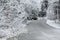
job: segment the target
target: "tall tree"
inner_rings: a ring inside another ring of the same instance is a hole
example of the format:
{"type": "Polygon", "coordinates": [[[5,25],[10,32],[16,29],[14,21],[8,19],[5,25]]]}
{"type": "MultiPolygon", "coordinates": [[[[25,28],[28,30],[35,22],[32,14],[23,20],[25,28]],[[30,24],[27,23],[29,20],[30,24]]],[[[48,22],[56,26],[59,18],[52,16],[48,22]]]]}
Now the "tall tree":
{"type": "Polygon", "coordinates": [[[44,0],[42,3],[41,8],[42,11],[46,11],[46,10],[48,7],[48,0],[44,0]]]}
{"type": "Polygon", "coordinates": [[[48,0],[43,0],[42,4],[41,5],[41,11],[39,12],[39,16],[42,17],[46,16],[46,11],[48,7],[48,0]]]}
{"type": "Polygon", "coordinates": [[[59,1],[54,3],[57,4],[53,7],[56,8],[54,10],[56,11],[54,11],[57,16],[57,18],[60,22],[60,2],[59,1]]]}

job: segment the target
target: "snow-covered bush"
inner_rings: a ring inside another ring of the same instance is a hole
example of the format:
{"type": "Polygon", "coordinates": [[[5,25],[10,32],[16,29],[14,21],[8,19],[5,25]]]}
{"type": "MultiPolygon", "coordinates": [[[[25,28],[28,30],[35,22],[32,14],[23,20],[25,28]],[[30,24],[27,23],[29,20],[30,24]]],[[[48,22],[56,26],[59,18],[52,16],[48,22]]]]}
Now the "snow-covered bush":
{"type": "Polygon", "coordinates": [[[31,20],[38,17],[39,11],[39,9],[38,8],[34,8],[32,5],[28,5],[26,6],[25,7],[25,11],[28,15],[27,19],[30,20],[31,20]]]}
{"type": "MultiPolygon", "coordinates": [[[[24,10],[24,8],[21,9],[22,6],[23,8],[23,4],[19,5],[21,4],[17,4],[19,3],[15,0],[14,2],[10,2],[14,0],[10,0],[8,3],[4,2],[5,5],[0,5],[3,7],[1,11],[0,12],[0,38],[7,38],[15,36],[21,34],[19,33],[23,33],[27,31],[25,28],[26,24],[21,23],[25,21],[23,20],[25,20],[27,16],[24,10]]],[[[0,0],[1,1],[6,1],[4,0],[0,0]]],[[[27,23],[27,22],[28,21],[24,22],[27,23]]]]}

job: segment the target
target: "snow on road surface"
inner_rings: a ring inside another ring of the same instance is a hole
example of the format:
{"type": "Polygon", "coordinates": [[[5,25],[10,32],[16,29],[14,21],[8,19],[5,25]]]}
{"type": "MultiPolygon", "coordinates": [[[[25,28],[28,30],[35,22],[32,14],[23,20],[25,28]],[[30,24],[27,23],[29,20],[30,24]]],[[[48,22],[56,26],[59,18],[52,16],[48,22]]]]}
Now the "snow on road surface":
{"type": "Polygon", "coordinates": [[[28,33],[23,33],[19,35],[12,38],[8,38],[7,40],[15,40],[15,38],[18,40],[60,40],[60,29],[56,29],[46,24],[46,20],[44,20],[40,19],[42,20],[35,20],[29,23],[26,27],[28,29],[28,33]]]}
{"type": "Polygon", "coordinates": [[[46,23],[51,26],[55,28],[60,28],[60,23],[57,23],[53,20],[47,20],[47,22],[46,23]]]}

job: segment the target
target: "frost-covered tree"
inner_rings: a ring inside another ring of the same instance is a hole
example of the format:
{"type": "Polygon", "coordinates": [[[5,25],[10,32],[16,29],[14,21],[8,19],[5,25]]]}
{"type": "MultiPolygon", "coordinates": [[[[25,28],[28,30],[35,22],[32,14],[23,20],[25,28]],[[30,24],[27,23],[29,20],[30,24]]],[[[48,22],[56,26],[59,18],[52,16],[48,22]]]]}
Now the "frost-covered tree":
{"type": "MultiPolygon", "coordinates": [[[[5,39],[3,39],[3,38],[9,38],[9,37],[12,37],[20,34],[20,33],[23,33],[26,32],[26,29],[24,27],[26,24],[23,24],[23,22],[27,23],[27,21],[25,22],[27,16],[26,13],[25,13],[24,8],[21,9],[21,7],[23,7],[23,4],[20,5],[20,4],[18,4],[18,2],[16,0],[13,3],[12,0],[9,1],[8,3],[6,3],[5,5],[0,5],[3,6],[3,9],[0,11],[0,40],[2,38],[2,40],[5,40],[5,39]]],[[[5,0],[2,0],[2,1],[5,1],[5,0]]],[[[0,0],[1,1],[1,0],[0,0]]]]}
{"type": "Polygon", "coordinates": [[[56,15],[58,21],[59,20],[60,22],[60,3],[59,2],[55,2],[56,5],[54,6],[55,10],[54,8],[55,11],[54,11],[56,15]]]}
{"type": "Polygon", "coordinates": [[[48,7],[48,0],[43,0],[41,7],[42,12],[43,11],[46,11],[48,7]]]}
{"type": "Polygon", "coordinates": [[[33,7],[32,8],[31,4],[29,8],[29,4],[25,9],[25,10],[28,15],[27,19],[30,20],[34,19],[34,18],[38,19],[37,18],[39,11],[37,7],[37,9],[33,7]]]}
{"type": "Polygon", "coordinates": [[[47,18],[51,20],[60,20],[60,16],[59,18],[60,15],[60,10],[59,12],[60,8],[59,4],[60,6],[59,1],[54,1],[56,2],[51,3],[48,8],[47,13],[47,18]]]}
{"type": "Polygon", "coordinates": [[[54,7],[55,5],[54,4],[50,4],[47,10],[47,18],[51,20],[55,20],[56,18],[56,16],[54,12],[54,7]]]}
{"type": "Polygon", "coordinates": [[[46,15],[46,11],[48,7],[48,0],[44,0],[40,3],[42,3],[41,6],[41,11],[39,13],[40,18],[41,17],[45,17],[46,15]]]}

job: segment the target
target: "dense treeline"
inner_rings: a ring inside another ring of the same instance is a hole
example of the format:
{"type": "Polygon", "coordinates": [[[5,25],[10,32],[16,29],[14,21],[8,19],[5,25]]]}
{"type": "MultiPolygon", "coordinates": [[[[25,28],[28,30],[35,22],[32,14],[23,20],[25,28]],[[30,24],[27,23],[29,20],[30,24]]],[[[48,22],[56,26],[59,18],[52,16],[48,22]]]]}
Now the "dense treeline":
{"type": "Polygon", "coordinates": [[[51,20],[56,20],[60,21],[60,5],[59,1],[56,1],[52,3],[51,2],[47,10],[47,18],[51,20]]]}

